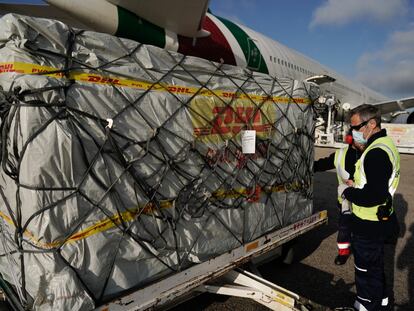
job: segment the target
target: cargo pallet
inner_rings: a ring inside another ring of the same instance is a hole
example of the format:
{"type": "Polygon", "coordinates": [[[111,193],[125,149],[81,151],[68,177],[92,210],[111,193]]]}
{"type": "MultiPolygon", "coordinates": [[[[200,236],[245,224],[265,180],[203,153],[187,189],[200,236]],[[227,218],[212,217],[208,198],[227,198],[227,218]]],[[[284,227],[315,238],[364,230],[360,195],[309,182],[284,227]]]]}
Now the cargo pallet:
{"type": "MultiPolygon", "coordinates": [[[[290,310],[328,310],[327,308],[319,305],[288,290],[274,284],[253,273],[237,268],[242,264],[253,262],[262,256],[270,253],[289,241],[327,222],[327,211],[321,211],[295,223],[272,232],[242,246],[204,262],[191,267],[131,293],[117,298],[95,309],[97,311],[128,311],[168,309],[198,294],[205,292],[233,296],[249,298],[273,310],[285,311],[290,310]]],[[[10,286],[0,278],[0,286],[3,290],[10,305],[16,311],[22,311],[26,310],[19,304],[19,299],[10,286]]]]}

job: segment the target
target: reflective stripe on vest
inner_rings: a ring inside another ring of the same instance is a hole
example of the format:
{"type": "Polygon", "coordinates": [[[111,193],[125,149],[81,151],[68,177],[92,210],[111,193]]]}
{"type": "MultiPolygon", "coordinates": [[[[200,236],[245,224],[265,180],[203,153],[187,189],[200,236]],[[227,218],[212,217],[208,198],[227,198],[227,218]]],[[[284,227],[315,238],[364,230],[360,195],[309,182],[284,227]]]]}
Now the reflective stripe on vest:
{"type": "MultiPolygon", "coordinates": [[[[397,188],[399,182],[400,176],[400,157],[398,152],[393,142],[390,138],[386,136],[377,139],[365,150],[356,164],[356,169],[354,177],[355,187],[362,189],[366,183],[366,176],[364,170],[364,160],[367,153],[371,150],[375,148],[380,148],[386,152],[392,164],[393,168],[392,174],[389,180],[389,193],[393,196],[397,188]]],[[[361,219],[374,221],[378,221],[377,212],[378,206],[383,204],[381,204],[370,207],[365,207],[352,204],[353,213],[361,219]]]]}
{"type": "MultiPolygon", "coordinates": [[[[349,146],[336,150],[335,155],[334,161],[334,165],[336,169],[338,182],[338,185],[342,184],[346,184],[345,183],[346,180],[344,176],[342,176],[342,172],[346,172],[345,167],[345,162],[346,154],[348,150],[349,146]]],[[[339,194],[338,199],[338,201],[341,205],[343,200],[339,194]]]]}

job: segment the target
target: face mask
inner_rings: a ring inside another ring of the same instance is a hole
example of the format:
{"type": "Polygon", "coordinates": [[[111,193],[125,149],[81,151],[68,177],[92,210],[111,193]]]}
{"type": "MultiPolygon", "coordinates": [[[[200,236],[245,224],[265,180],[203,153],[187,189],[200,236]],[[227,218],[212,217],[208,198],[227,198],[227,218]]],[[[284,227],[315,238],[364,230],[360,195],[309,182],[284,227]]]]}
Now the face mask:
{"type": "Polygon", "coordinates": [[[366,145],[367,143],[367,138],[366,140],[363,136],[363,132],[359,132],[354,130],[352,132],[352,136],[355,142],[362,145],[366,145]]]}

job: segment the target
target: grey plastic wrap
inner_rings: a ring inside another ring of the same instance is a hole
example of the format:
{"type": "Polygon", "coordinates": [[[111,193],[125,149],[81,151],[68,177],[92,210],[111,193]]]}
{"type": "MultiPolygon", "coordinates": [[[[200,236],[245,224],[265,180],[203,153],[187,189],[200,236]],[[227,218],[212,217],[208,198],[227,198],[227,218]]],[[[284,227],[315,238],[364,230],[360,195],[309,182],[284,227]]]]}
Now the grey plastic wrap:
{"type": "Polygon", "coordinates": [[[312,211],[313,116],[311,103],[313,92],[309,84],[288,79],[278,79],[262,74],[168,51],[100,33],[74,30],[59,22],[7,14],[0,21],[0,104],[2,139],[0,182],[0,224],[2,239],[0,245],[0,273],[25,293],[26,303],[37,310],[88,310],[128,289],[138,288],[240,246],[265,234],[311,215],[312,211]],[[242,154],[242,136],[244,130],[256,130],[255,154],[242,154]]]}

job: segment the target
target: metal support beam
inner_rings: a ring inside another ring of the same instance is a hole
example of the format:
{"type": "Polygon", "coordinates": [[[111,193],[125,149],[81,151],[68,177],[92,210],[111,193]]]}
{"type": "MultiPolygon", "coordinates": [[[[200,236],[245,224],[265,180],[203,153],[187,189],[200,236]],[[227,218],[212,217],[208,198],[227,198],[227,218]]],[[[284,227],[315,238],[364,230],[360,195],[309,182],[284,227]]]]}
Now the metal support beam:
{"type": "Polygon", "coordinates": [[[251,299],[267,307],[271,310],[280,311],[285,311],[328,310],[328,308],[319,305],[273,283],[270,282],[250,272],[240,269],[236,269],[228,272],[224,275],[210,284],[206,284],[202,285],[197,288],[198,291],[206,292],[224,295],[240,297],[251,299]]]}

